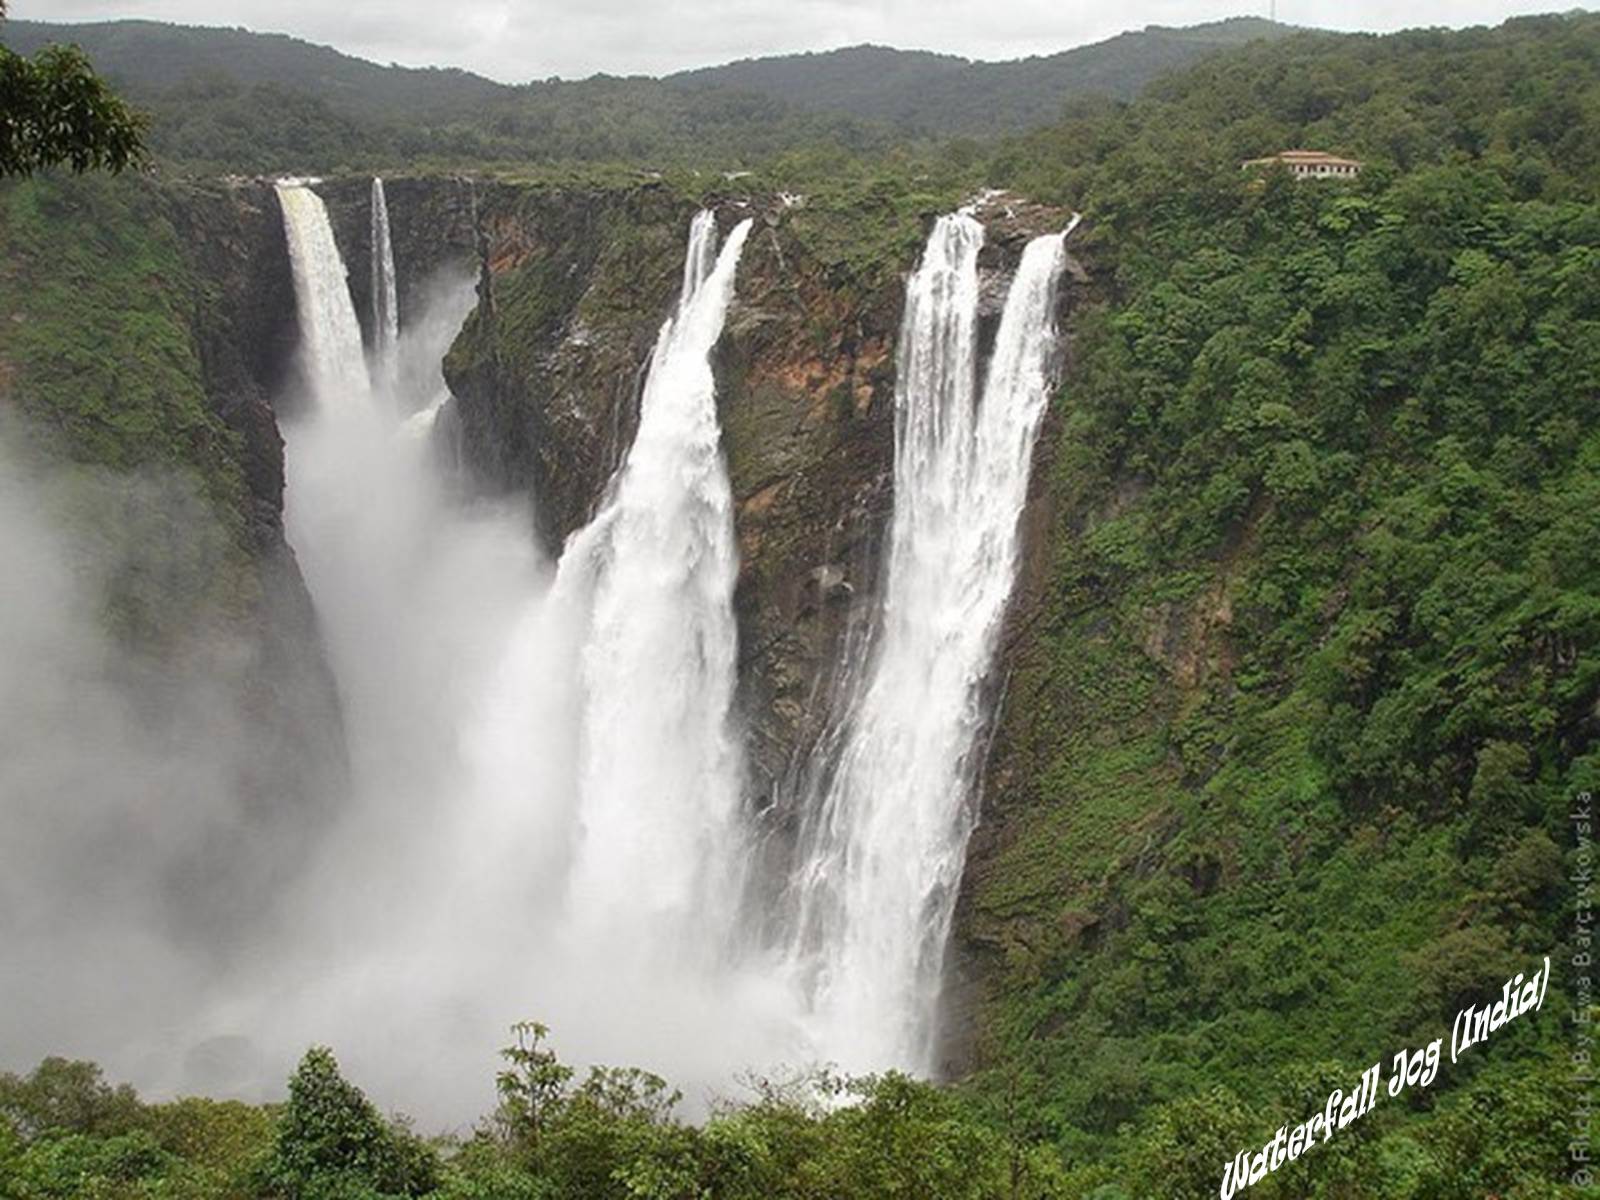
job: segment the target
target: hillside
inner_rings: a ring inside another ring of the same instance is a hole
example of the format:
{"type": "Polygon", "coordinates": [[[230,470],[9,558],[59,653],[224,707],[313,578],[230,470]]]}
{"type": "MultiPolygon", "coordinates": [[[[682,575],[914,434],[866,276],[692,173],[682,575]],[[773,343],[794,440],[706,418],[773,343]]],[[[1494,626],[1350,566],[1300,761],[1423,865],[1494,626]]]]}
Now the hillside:
{"type": "MultiPolygon", "coordinates": [[[[1155,1195],[1181,1146],[1220,1163],[1253,1122],[1268,1132],[1327,1080],[1390,1049],[1437,1036],[1464,1003],[1573,936],[1564,908],[1575,846],[1567,815],[1595,778],[1600,619],[1593,495],[1597,455],[1600,214],[1600,18],[1577,15],[1514,20],[1495,30],[1295,39],[1250,47],[1162,83],[1120,116],[1078,118],[1010,144],[994,165],[994,181],[1085,206],[1097,221],[1091,240],[1116,263],[1119,297],[1080,319],[1046,503],[1052,525],[1015,638],[1007,708],[991,768],[987,822],[970,856],[962,940],[976,987],[972,1017],[997,1104],[1035,1088],[1029,1110],[1088,1160],[1131,1119],[1154,1139],[1147,1151],[1124,1143],[1155,1195]],[[1360,182],[1326,188],[1240,178],[1239,159],[1268,146],[1336,147],[1368,162],[1360,182]]],[[[1561,1068],[1562,1021],[1549,1018],[1442,1074],[1432,1096],[1388,1110],[1349,1162],[1273,1181],[1273,1196],[1559,1195],[1501,1188],[1518,1172],[1556,1171],[1561,1149],[1534,1134],[1575,1087],[1561,1068]],[[1420,1144],[1441,1156],[1420,1174],[1380,1170],[1420,1144]]],[[[1169,1197],[1215,1195],[1197,1168],[1192,1182],[1158,1190],[1169,1197]]]]}
{"type": "Polygon", "coordinates": [[[1128,99],[1153,78],[1219,49],[1283,30],[1267,22],[1243,18],[1185,29],[1150,28],[1051,56],[1001,63],[979,63],[945,55],[872,47],[750,60],[658,79],[599,75],[580,81],[548,80],[510,87],[464,71],[378,65],[284,35],[133,20],[73,25],[11,20],[0,31],[7,46],[26,54],[53,40],[79,43],[108,78],[155,117],[151,142],[160,157],[196,170],[306,171],[430,160],[454,166],[513,161],[626,161],[652,167],[674,162],[739,168],[797,147],[825,143],[848,149],[887,149],[907,136],[939,137],[1016,130],[1056,118],[1069,98],[1091,95],[1128,99]]]}
{"type": "Polygon", "coordinates": [[[753,59],[668,76],[669,84],[690,87],[717,86],[767,95],[807,111],[843,112],[859,118],[886,122],[900,129],[933,134],[976,134],[1018,129],[1056,119],[1067,99],[1091,95],[1130,100],[1155,78],[1217,52],[1255,40],[1285,36],[1294,30],[1260,18],[1241,17],[1184,28],[1153,26],[1055,54],[1001,62],[971,61],[952,56],[866,45],[827,52],[753,59]]]}
{"type": "Polygon", "coordinates": [[[228,80],[242,88],[271,85],[323,103],[339,115],[353,120],[387,123],[399,112],[424,125],[468,117],[509,91],[505,86],[463,70],[384,66],[282,34],[258,33],[244,29],[187,26],[144,20],[124,20],[84,24],[10,20],[0,30],[0,39],[19,53],[31,54],[50,42],[75,42],[93,57],[98,69],[136,101],[148,102],[177,86],[193,80],[228,80]]]}
{"type": "MultiPolygon", "coordinates": [[[[325,90],[199,80],[156,110],[189,162],[326,153],[349,168],[393,158],[414,168],[387,192],[403,315],[424,268],[477,266],[475,304],[443,359],[451,395],[436,440],[474,500],[503,501],[556,548],[596,510],[640,421],[649,364],[679,282],[686,226],[697,208],[753,228],[715,355],[716,441],[725,453],[738,555],[739,689],[762,873],[807,814],[784,776],[824,716],[830,664],[851,673],[852,622],[871,609],[894,496],[897,349],[907,284],[936,220],[983,186],[998,188],[983,249],[988,282],[1015,274],[1022,241],[1081,211],[1057,304],[1065,357],[1034,456],[1013,600],[997,650],[978,826],[967,849],[949,949],[940,1083],[890,1073],[851,1082],[762,1075],[691,1121],[651,1062],[574,1077],[542,987],[562,974],[526,950],[524,908],[464,909],[452,893],[442,934],[493,965],[536,968],[496,992],[556,1027],[518,1026],[483,1126],[430,1146],[379,1113],[490,1073],[442,1004],[452,959],[427,959],[400,908],[318,905],[362,940],[338,977],[406,940],[406,972],[345,1024],[324,1004],[316,1047],[290,1079],[289,1104],[138,1100],[81,1063],[1,1064],[0,1194],[384,1200],[911,1197],[945,1200],[1206,1200],[1239,1149],[1254,1152],[1395,1053],[1450,1039],[1452,1015],[1550,957],[1549,1000],[1253,1185],[1251,1200],[1559,1200],[1586,1194],[1597,1141],[1587,1060],[1593,1005],[1586,799],[1600,783],[1600,16],[1574,12],[1470,30],[1258,38],[1149,81],[1132,101],[1085,103],[1025,132],[944,147],[914,136],[903,96],[949,94],[939,119],[955,130],[985,73],[1012,71],[1016,104],[1049,103],[1070,55],[998,65],[872,48],[743,63],[663,80],[602,78],[493,92],[492,113],[383,136],[325,90]],[[1314,183],[1240,172],[1240,160],[1298,144],[1360,158],[1360,178],[1314,183]],[[444,173],[426,154],[515,164],[491,180],[444,173]],[[707,152],[770,157],[747,177],[693,169],[707,152]],[[514,156],[592,160],[561,180],[514,156]]],[[[117,179],[46,177],[0,187],[0,403],[40,426],[40,445],[81,469],[179,469],[233,537],[226,560],[247,614],[261,547],[280,550],[284,463],[269,398],[286,371],[297,309],[270,183],[196,183],[160,175],[117,179]]],[[[400,860],[408,895],[505,861],[525,903],[526,848],[489,824],[400,860]]],[[[370,308],[372,180],[355,168],[321,184],[357,308],[370,308]]],[[[175,565],[137,577],[147,636],[178,637],[195,566],[169,535],[175,565]]],[[[1152,65],[1151,30],[1088,49],[1106,87],[1152,65]]],[[[162,1028],[181,1024],[196,985],[185,974],[149,983],[162,1028]]],[[[207,886],[247,912],[262,882],[213,871],[207,886]]],[[[657,989],[640,989],[642,1023],[676,1026],[657,989]]],[[[507,724],[517,748],[545,734],[532,706],[507,724]]],[[[378,807],[383,857],[414,818],[378,807]]],[[[50,895],[54,878],[30,862],[16,896],[50,895]]],[[[357,894],[373,864],[356,854],[335,864],[357,894]]],[[[48,914],[67,932],[99,893],[48,914]]],[[[109,1024],[142,1010],[108,988],[109,1024]]],[[[428,638],[373,640],[396,659],[428,638]]],[[[751,906],[769,917],[783,875],[751,906]]]]}
{"type": "Polygon", "coordinates": [[[683,71],[666,77],[669,84],[686,89],[721,87],[765,95],[801,109],[846,112],[881,119],[897,120],[904,115],[906,98],[932,83],[964,77],[974,63],[958,56],[922,51],[907,51],[880,45],[861,45],[826,51],[745,59],[722,65],[683,71]]]}

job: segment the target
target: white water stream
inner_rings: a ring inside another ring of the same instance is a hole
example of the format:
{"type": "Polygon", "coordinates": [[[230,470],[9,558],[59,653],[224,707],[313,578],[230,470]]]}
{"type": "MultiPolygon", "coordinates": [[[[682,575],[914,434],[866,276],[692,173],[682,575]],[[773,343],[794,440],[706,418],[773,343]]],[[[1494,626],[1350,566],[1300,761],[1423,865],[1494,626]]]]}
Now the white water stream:
{"type": "Polygon", "coordinates": [[[381,177],[372,179],[369,210],[370,242],[370,294],[374,367],[381,386],[392,389],[395,383],[399,337],[399,313],[396,272],[385,188],[381,177]]]}
{"type": "Polygon", "coordinates": [[[983,228],[970,214],[959,213],[939,219],[908,287],[898,350],[894,511],[886,566],[886,589],[868,667],[854,679],[839,737],[824,747],[838,758],[813,776],[822,781],[808,804],[793,889],[798,914],[789,951],[791,969],[807,988],[813,1041],[849,1070],[875,1070],[890,1066],[921,1073],[934,1069],[936,1018],[945,948],[976,810],[987,680],[1016,572],[1018,520],[1026,497],[1033,448],[1045,406],[1064,233],[1038,238],[1027,246],[1009,292],[981,396],[976,394],[978,270],[983,228]]]}
{"type": "Polygon", "coordinates": [[[735,917],[742,849],[740,752],[730,727],[737,655],[732,599],[738,569],[731,496],[720,441],[710,354],[720,335],[749,221],[740,222],[717,254],[715,219],[704,211],[693,221],[678,311],[661,327],[643,393],[638,431],[606,503],[592,522],[569,541],[556,586],[588,589],[591,615],[581,649],[582,735],[579,758],[580,842],[568,895],[576,918],[599,933],[609,925],[652,928],[656,949],[672,956],[723,943],[735,917]]]}
{"type": "MultiPolygon", "coordinates": [[[[756,855],[734,701],[739,648],[733,606],[738,552],[712,365],[751,223],[720,232],[708,212],[690,226],[680,293],[651,354],[635,435],[593,518],[551,563],[540,553],[525,501],[472,501],[440,465],[432,417],[448,399],[438,364],[473,302],[472,279],[397,284],[382,183],[370,189],[374,354],[367,356],[326,205],[307,183],[278,186],[294,279],[305,395],[285,406],[285,530],[308,587],[343,713],[349,793],[329,798],[308,859],[275,867],[274,907],[207,959],[159,944],[161,925],[134,902],[166,895],[159,857],[115,854],[116,906],[131,913],[115,937],[96,925],[84,963],[142,963],[140,984],[112,1018],[62,1020],[104,1041],[78,1045],[158,1094],[190,1090],[270,1099],[307,1045],[325,1042],[382,1106],[403,1105],[430,1127],[469,1120],[491,1109],[496,1051],[514,1020],[544,1020],[567,1061],[644,1066],[684,1088],[693,1115],[740,1074],[831,1060],[850,1070],[932,1070],[941,967],[976,803],[995,647],[1016,574],[1017,524],[1046,393],[1061,236],[1036,240],[1022,257],[979,388],[977,222],[963,213],[940,219],[908,287],[896,393],[895,504],[869,650],[851,668],[805,809],[787,889],[745,878],[756,855]],[[787,922],[757,920],[750,902],[782,890],[787,922]],[[779,924],[777,944],[749,942],[779,924]]],[[[184,821],[231,794],[228,755],[209,773],[153,741],[151,761],[193,776],[185,787],[157,772],[77,790],[140,796],[72,837],[50,831],[52,865],[138,830],[153,844],[205,839],[184,821]]],[[[26,679],[69,682],[104,655],[63,600],[28,609],[21,643],[47,649],[26,679]]],[[[254,746],[253,711],[185,723],[254,746]]],[[[17,553],[47,583],[53,560],[30,525],[17,553]]],[[[134,736],[117,697],[102,704],[107,747],[134,736]]],[[[43,946],[54,957],[72,907],[56,904],[43,946]]],[[[193,709],[210,718],[216,691],[200,688],[193,709]]],[[[140,757],[108,753],[112,775],[140,757]]],[[[43,958],[54,980],[77,967],[43,958]]],[[[0,510],[18,507],[14,488],[0,490],[0,510]]]]}

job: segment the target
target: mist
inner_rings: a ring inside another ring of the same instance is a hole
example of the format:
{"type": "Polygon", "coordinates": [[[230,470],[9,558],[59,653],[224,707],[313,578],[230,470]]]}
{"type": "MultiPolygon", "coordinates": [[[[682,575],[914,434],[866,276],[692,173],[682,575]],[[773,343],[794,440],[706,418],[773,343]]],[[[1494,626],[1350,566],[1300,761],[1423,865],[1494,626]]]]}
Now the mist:
{"type": "Polygon", "coordinates": [[[207,590],[220,578],[238,579],[238,553],[189,480],[158,474],[124,475],[42,466],[20,422],[0,427],[0,671],[0,792],[7,818],[0,849],[0,974],[0,1058],[19,1066],[47,1052],[93,1057],[144,1079],[191,1048],[190,1019],[215,981],[236,967],[246,948],[241,932],[271,924],[260,905],[292,875],[294,854],[316,814],[291,810],[293,790],[272,787],[273,731],[247,716],[247,703],[263,661],[260,635],[207,590]],[[267,792],[288,804],[262,804],[267,792]]]}
{"type": "MultiPolygon", "coordinates": [[[[447,271],[420,291],[392,349],[362,358],[341,265],[302,261],[331,250],[292,243],[302,316],[301,381],[278,400],[286,451],[285,531],[316,617],[304,636],[325,658],[338,708],[320,719],[342,749],[341,769],[318,772],[316,796],[259,784],[263,760],[295,757],[263,732],[251,698],[263,664],[254,629],[224,618],[189,621],[145,650],[131,650],[106,607],[131,578],[151,593],[122,604],[158,606],[178,575],[201,596],[238,553],[184,480],[31,469],[11,450],[0,472],[0,657],[0,795],[9,823],[0,851],[1,1067],[24,1070],[45,1053],[90,1058],[153,1098],[196,1092],[258,1101],[281,1098],[286,1077],[309,1044],[327,1044],[373,1099],[434,1129],[464,1129],[493,1108],[497,1055],[517,1020],[542,1020],[568,1062],[647,1067],[684,1089],[688,1114],[704,1113],[744,1070],[778,1070],[809,1059],[788,980],[755,953],[736,953],[736,885],[725,880],[712,912],[710,884],[654,849],[658,831],[684,818],[688,840],[705,834],[694,812],[706,771],[728,772],[717,794],[723,821],[733,822],[739,779],[723,721],[732,689],[676,677],[701,651],[665,649],[631,677],[611,641],[637,649],[674,636],[680,616],[642,613],[628,590],[652,587],[649,565],[617,576],[655,536],[639,523],[676,479],[668,430],[629,510],[599,514],[561,567],[541,552],[529,502],[477,500],[456,472],[439,363],[475,300],[470,277],[447,271]],[[706,762],[674,762],[675,694],[649,687],[703,692],[706,762]],[[640,885],[596,897],[592,880],[632,873],[640,885]],[[640,795],[641,771],[664,780],[640,795]],[[626,764],[648,740],[651,758],[626,764]]],[[[707,352],[722,318],[686,320],[691,347],[671,352],[670,321],[662,336],[671,376],[657,391],[705,390],[694,402],[711,412],[707,352]]],[[[732,672],[731,567],[724,560],[702,603],[732,672]]],[[[715,428],[691,423],[704,470],[718,463],[715,428]]],[[[314,714],[320,698],[280,685],[277,703],[314,714]]],[[[727,499],[705,527],[732,546],[727,499]]]]}
{"type": "MultiPolygon", "coordinates": [[[[329,1042],[364,1088],[435,1126],[459,1126],[492,1108],[495,1055],[516,1020],[537,1019],[553,1027],[555,1047],[574,1064],[640,1065],[673,1079],[697,1112],[741,1070],[791,1058],[790,992],[757,965],[729,959],[710,935],[717,917],[692,904],[679,913],[679,941],[616,893],[599,905],[572,882],[593,861],[646,840],[650,813],[695,792],[702,776],[686,769],[649,793],[604,793],[589,780],[596,762],[636,753],[606,711],[591,717],[596,599],[617,557],[595,553],[615,517],[600,513],[558,566],[540,553],[529,504],[474,501],[455,475],[438,364],[474,300],[469,279],[445,276],[404,324],[391,361],[368,363],[377,387],[348,387],[348,372],[304,364],[311,391],[286,407],[302,416],[286,425],[286,524],[315,606],[343,708],[350,762],[350,796],[287,904],[286,937],[264,949],[254,970],[232,978],[206,1017],[213,1036],[245,1034],[280,1078],[309,1040],[329,1042]],[[616,806],[597,822],[598,796],[616,806]]],[[[349,299],[334,271],[319,284],[309,268],[301,278],[334,294],[301,299],[314,312],[349,299]]],[[[623,687],[648,690],[652,663],[637,662],[623,687]]],[[[626,860],[633,868],[669,870],[646,855],[626,860]]],[[[306,348],[338,359],[337,347],[306,348]]]]}

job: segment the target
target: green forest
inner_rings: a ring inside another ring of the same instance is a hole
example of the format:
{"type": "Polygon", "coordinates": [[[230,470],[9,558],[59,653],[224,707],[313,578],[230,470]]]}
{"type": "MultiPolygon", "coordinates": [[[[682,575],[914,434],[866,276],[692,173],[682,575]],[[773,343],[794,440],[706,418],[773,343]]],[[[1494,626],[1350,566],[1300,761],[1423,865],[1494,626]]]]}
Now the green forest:
{"type": "MultiPolygon", "coordinates": [[[[993,123],[971,118],[960,59],[870,63],[850,104],[749,63],[675,80],[604,79],[506,89],[454,73],[418,73],[437,107],[405,130],[297,84],[202,73],[164,90],[134,81],[127,95],[148,113],[152,169],[78,192],[131,238],[130,274],[180,271],[151,207],[193,177],[228,171],[470,171],[489,177],[662,187],[689,194],[785,188],[864,217],[859,240],[821,250],[866,293],[951,199],[988,186],[1085,214],[1072,248],[1096,282],[1072,324],[1049,477],[1048,583],[1020,647],[992,752],[1013,782],[996,800],[1013,835],[970,881],[957,932],[980,949],[988,980],[974,1005],[975,1069],[950,1083],[820,1073],[748,1080],[701,1121],[687,1120],[672,1082],[626,1065],[580,1073],[557,1059],[540,1024],[508,1029],[495,1112],[444,1137],[379,1111],[324,1047],[309,1048],[278,1105],[192,1098],[148,1103],[91,1064],[55,1058],[0,1078],[0,1194],[15,1200],[390,1200],[789,1198],[1196,1200],[1216,1194],[1224,1162],[1314,1110],[1374,1062],[1448,1034],[1453,1013],[1548,956],[1557,964],[1545,1008],[1249,1190],[1269,1200],[1546,1200],[1573,1195],[1567,1123],[1580,1099],[1571,1059],[1573,1013],[1574,799],[1600,782],[1600,15],[1572,12],[1480,29],[1375,35],[1286,32],[1175,57],[1168,42],[1145,42],[1151,80],[1136,96],[1042,72],[1019,87],[993,123]],[[1300,145],[1361,159],[1359,179],[1309,183],[1240,162],[1300,145]]],[[[160,342],[133,395],[177,397],[178,409],[119,432],[99,390],[64,385],[46,393],[70,458],[118,465],[225,438],[183,374],[185,349],[160,342]]],[[[1,298],[35,286],[24,268],[61,252],[42,218],[70,185],[53,177],[0,193],[1,298]]],[[[41,323],[5,353],[92,360],[103,351],[41,323]]],[[[221,508],[238,485],[231,463],[201,484],[221,508]]]]}
{"type": "Polygon", "coordinates": [[[661,78],[609,76],[503,85],[465,71],[382,67],[280,35],[124,21],[66,27],[15,20],[0,30],[0,40],[25,55],[67,36],[88,52],[108,79],[154,116],[149,143],[163,161],[189,172],[483,169],[517,172],[533,165],[625,163],[634,172],[681,166],[711,170],[751,169],[783,152],[818,147],[873,154],[957,135],[979,136],[1031,127],[1056,117],[1067,99],[1081,95],[1131,99],[1150,79],[1215,52],[1287,30],[1258,19],[1238,18],[1183,30],[1154,27],[1056,55],[998,64],[870,46],[738,62],[661,78]]]}

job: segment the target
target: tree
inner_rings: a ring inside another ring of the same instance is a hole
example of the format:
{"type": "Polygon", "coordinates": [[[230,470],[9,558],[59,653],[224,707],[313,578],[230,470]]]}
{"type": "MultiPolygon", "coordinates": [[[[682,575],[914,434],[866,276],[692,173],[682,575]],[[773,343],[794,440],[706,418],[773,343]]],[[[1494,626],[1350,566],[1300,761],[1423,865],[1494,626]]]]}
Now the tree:
{"type": "Polygon", "coordinates": [[[512,1026],[515,1044],[502,1050],[500,1055],[511,1065],[497,1074],[496,1084],[501,1101],[495,1120],[508,1142],[525,1150],[532,1159],[538,1158],[542,1133],[563,1102],[574,1070],[558,1061],[556,1054],[544,1045],[549,1030],[538,1022],[520,1022],[512,1026]]]}
{"type": "Polygon", "coordinates": [[[313,1047],[307,1052],[289,1082],[289,1099],[280,1117],[274,1145],[263,1167],[261,1182],[269,1193],[290,1200],[322,1200],[326,1197],[377,1193],[382,1196],[421,1196],[438,1186],[439,1164],[433,1150],[403,1129],[386,1122],[360,1089],[343,1078],[333,1055],[326,1047],[313,1047]]]}
{"type": "MultiPolygon", "coordinates": [[[[87,56],[75,46],[48,46],[31,60],[0,46],[0,177],[30,174],[37,170],[65,163],[78,173],[93,169],[105,169],[115,172],[143,163],[145,117],[127,106],[94,72],[87,56]]],[[[6,17],[4,0],[0,0],[0,22],[6,17]]]]}
{"type": "Polygon", "coordinates": [[[131,1086],[106,1084],[97,1064],[49,1056],[27,1077],[0,1072],[0,1125],[9,1125],[22,1139],[32,1139],[51,1132],[90,1134],[103,1137],[125,1132],[140,1125],[142,1108],[131,1086]]]}

